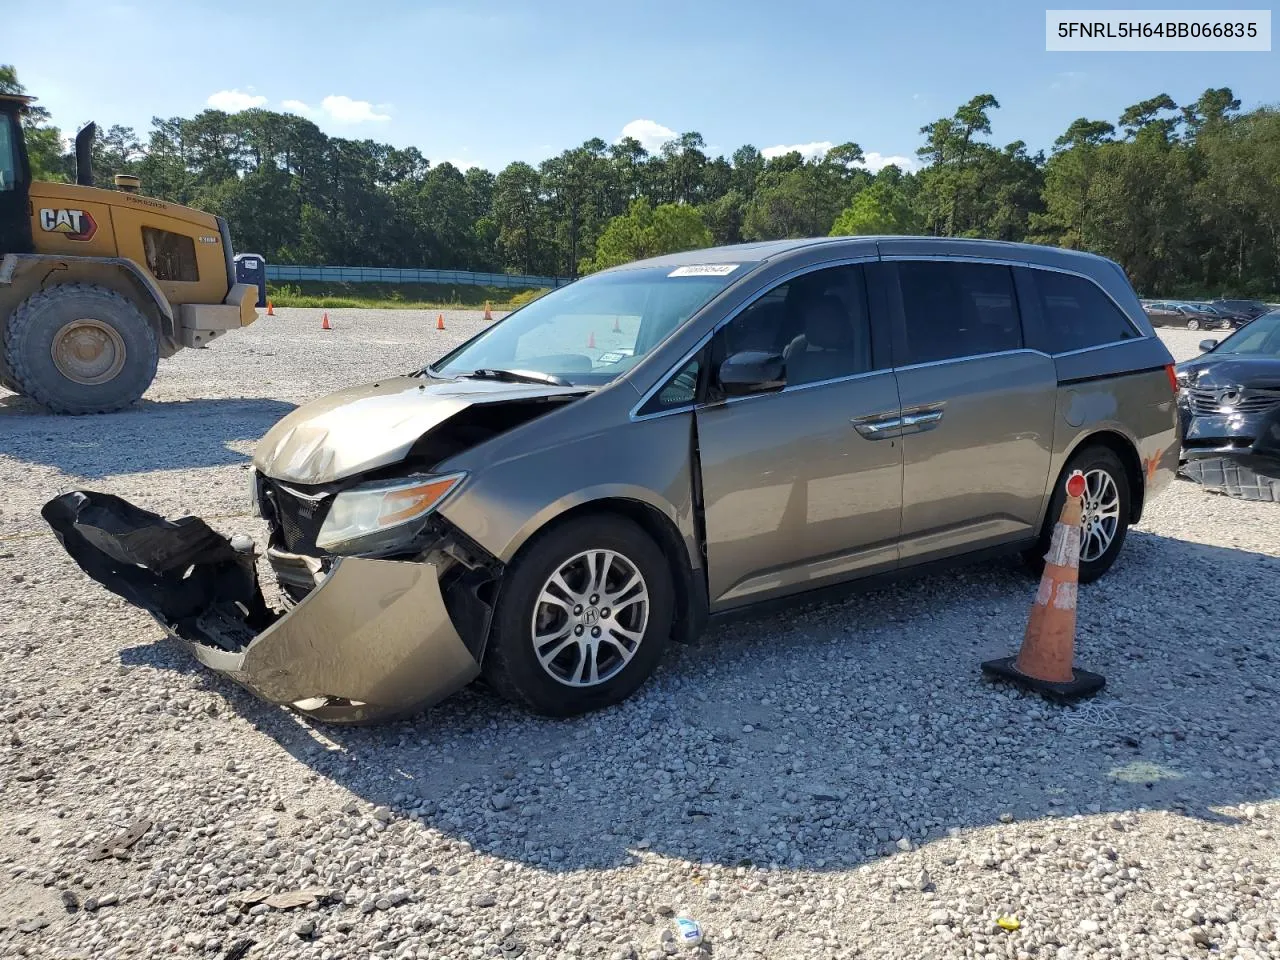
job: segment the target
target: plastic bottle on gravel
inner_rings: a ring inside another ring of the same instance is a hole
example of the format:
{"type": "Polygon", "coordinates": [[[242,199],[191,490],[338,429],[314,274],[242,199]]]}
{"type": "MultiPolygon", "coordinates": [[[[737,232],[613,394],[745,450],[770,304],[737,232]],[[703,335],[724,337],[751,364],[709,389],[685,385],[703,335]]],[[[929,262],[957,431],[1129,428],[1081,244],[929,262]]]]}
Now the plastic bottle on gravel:
{"type": "Polygon", "coordinates": [[[676,942],[685,947],[695,947],[701,944],[703,940],[703,931],[701,925],[695,920],[685,917],[679,917],[674,920],[676,931],[676,942]]]}

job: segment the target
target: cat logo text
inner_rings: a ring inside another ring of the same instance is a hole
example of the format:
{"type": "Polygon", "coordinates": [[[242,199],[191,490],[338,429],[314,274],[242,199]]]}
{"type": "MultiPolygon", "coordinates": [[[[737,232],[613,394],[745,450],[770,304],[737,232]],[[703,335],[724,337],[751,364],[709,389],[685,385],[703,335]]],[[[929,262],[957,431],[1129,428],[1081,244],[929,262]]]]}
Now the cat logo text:
{"type": "Polygon", "coordinates": [[[42,230],[64,235],[67,239],[79,241],[89,241],[97,231],[96,221],[89,212],[78,209],[58,209],[42,208],[39,212],[39,222],[42,230]]]}

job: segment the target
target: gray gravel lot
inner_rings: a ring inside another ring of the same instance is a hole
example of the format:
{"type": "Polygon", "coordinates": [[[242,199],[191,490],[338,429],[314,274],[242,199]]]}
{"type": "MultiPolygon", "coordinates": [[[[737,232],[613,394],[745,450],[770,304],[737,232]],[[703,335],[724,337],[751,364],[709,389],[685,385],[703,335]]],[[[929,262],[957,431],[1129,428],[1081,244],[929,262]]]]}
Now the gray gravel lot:
{"type": "MultiPolygon", "coordinates": [[[[435,313],[331,310],[332,332],[319,331],[320,310],[291,310],[165,363],[145,402],[127,413],[58,419],[0,390],[0,957],[231,957],[249,941],[248,958],[791,957],[1280,957],[1280,748],[1275,610],[1280,609],[1280,516],[1275,505],[1230,501],[1181,482],[1151,505],[1110,576],[1081,592],[1078,661],[1108,675],[1107,691],[1075,713],[981,681],[977,662],[1017,649],[1034,586],[1011,562],[995,563],[713,630],[698,647],[675,648],[652,683],[625,705],[572,722],[535,719],[474,688],[411,721],[360,730],[310,726],[199,668],[145,616],[90,582],[61,551],[37,514],[45,499],[74,485],[109,491],[169,514],[199,513],[227,532],[262,533],[245,508],[245,466],[254,441],[296,402],[431,359],[481,327],[480,313],[446,312],[447,331],[434,330],[435,313]],[[133,848],[91,860],[89,854],[140,818],[151,824],[133,848]],[[673,913],[701,920],[707,940],[695,951],[671,940],[673,913]],[[319,891],[308,903],[287,910],[266,892],[319,891]]],[[[1201,333],[1162,332],[1179,359],[1193,355],[1201,333]]]]}

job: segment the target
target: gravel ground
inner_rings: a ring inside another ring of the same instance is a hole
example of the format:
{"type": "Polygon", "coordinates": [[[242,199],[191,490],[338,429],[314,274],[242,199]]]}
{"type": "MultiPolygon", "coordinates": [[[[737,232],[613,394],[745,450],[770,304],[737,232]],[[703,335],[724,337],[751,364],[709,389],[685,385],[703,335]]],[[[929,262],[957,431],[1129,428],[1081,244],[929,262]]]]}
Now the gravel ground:
{"type": "MultiPolygon", "coordinates": [[[[441,333],[430,313],[331,310],[334,331],[319,332],[319,311],[297,309],[164,363],[146,402],[128,413],[59,419],[0,391],[0,957],[95,958],[178,956],[274,958],[715,957],[1280,957],[1280,788],[1274,611],[1280,606],[1280,542],[1275,505],[1230,501],[1181,482],[1152,505],[1111,575],[1081,593],[1078,660],[1108,675],[1108,689],[1085,710],[1068,711],[981,681],[977,662],[1017,649],[1034,586],[1007,561],[713,630],[699,646],[674,649],[654,680],[627,704],[586,718],[555,722],[529,717],[475,688],[411,721],[362,730],[312,727],[199,668],[145,617],[85,578],[48,534],[36,512],[45,499],[76,484],[119,494],[166,513],[199,513],[226,531],[262,534],[244,508],[245,464],[253,442],[294,402],[436,356],[481,326],[478,313],[448,313],[441,333]],[[704,924],[700,949],[676,944],[672,917],[686,914],[704,924]],[[141,819],[149,829],[127,850],[118,835],[141,819]],[[304,890],[298,906],[266,894],[304,890]]],[[[1178,358],[1192,355],[1201,333],[1163,332],[1178,358]]]]}

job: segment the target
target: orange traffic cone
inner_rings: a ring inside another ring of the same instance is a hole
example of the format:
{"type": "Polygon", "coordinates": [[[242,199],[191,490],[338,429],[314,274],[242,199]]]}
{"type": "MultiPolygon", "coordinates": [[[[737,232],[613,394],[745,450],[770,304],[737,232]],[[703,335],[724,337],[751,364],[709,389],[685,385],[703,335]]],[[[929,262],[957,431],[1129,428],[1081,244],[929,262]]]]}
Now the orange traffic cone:
{"type": "Polygon", "coordinates": [[[1017,683],[1053,699],[1070,700],[1091,696],[1103,688],[1106,680],[1101,675],[1073,668],[1079,562],[1081,546],[1082,497],[1085,491],[1085,477],[1077,470],[1067,481],[1065,502],[1053,534],[1042,579],[1032,607],[1022,646],[1017,656],[982,663],[981,668],[988,675],[1017,683]]]}
{"type": "Polygon", "coordinates": [[[595,349],[596,345],[594,335],[594,331],[590,331],[587,345],[587,349],[595,349]]]}
{"type": "Polygon", "coordinates": [[[268,299],[266,310],[266,316],[275,316],[272,301],[268,299]]]}
{"type": "Polygon", "coordinates": [[[439,313],[437,318],[436,329],[439,330],[446,330],[444,320],[443,313],[439,313]]]}
{"type": "Polygon", "coordinates": [[[492,322],[493,319],[491,311],[490,302],[486,299],[485,306],[484,315],[483,319],[487,322],[492,322]]]}
{"type": "Polygon", "coordinates": [[[622,333],[621,329],[619,319],[615,314],[612,332],[617,333],[622,333]]]}
{"type": "Polygon", "coordinates": [[[327,311],[322,315],[322,320],[321,329],[327,331],[332,329],[328,316],[327,311]]]}

